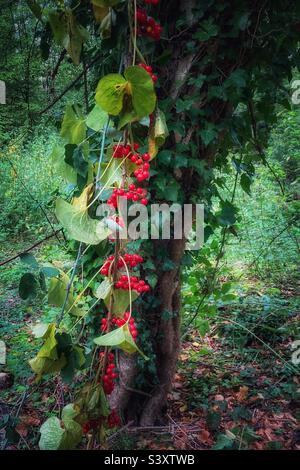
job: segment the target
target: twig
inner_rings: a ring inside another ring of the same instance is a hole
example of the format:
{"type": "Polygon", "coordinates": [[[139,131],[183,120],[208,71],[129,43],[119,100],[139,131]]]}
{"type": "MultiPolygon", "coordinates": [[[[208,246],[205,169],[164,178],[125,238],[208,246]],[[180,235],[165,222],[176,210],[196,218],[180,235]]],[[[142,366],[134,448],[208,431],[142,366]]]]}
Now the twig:
{"type": "Polygon", "coordinates": [[[78,81],[83,77],[87,70],[97,62],[101,57],[100,55],[88,64],[86,66],[84,70],[66,87],[52,102],[38,113],[39,116],[45,113],[51,109],[73,86],[75,86],[78,81]]]}
{"type": "Polygon", "coordinates": [[[29,252],[49,239],[57,235],[57,233],[61,232],[63,230],[62,228],[60,229],[55,231],[49,235],[33,245],[19,253],[10,258],[7,259],[1,262],[0,261],[0,266],[2,266],[11,262],[19,257],[23,254],[29,252]]]}

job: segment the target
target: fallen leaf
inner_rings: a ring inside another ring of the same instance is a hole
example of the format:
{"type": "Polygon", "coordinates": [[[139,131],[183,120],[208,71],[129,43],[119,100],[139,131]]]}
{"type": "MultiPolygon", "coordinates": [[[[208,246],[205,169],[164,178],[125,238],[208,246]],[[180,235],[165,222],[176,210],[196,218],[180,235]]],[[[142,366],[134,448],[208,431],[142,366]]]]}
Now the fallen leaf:
{"type": "Polygon", "coordinates": [[[237,394],[237,400],[240,402],[245,401],[247,399],[249,388],[246,386],[242,386],[241,388],[240,386],[239,392],[237,394]]]}

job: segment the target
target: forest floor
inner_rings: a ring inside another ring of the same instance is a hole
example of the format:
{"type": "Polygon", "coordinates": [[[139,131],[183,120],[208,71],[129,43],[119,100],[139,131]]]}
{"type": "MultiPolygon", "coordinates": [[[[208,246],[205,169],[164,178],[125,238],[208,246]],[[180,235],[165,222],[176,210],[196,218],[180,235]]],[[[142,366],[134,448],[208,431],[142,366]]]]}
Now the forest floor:
{"type": "MultiPolygon", "coordinates": [[[[168,413],[169,425],[135,433],[127,431],[110,436],[110,448],[123,449],[257,449],[300,449],[300,385],[299,366],[293,365],[291,344],[299,326],[299,308],[300,302],[296,286],[267,288],[252,278],[243,299],[221,308],[219,318],[213,322],[210,334],[202,338],[196,330],[189,333],[182,345],[178,369],[169,399],[170,407],[168,413]]],[[[51,379],[38,386],[30,384],[32,375],[27,362],[36,352],[29,333],[32,325],[42,315],[40,302],[28,304],[18,298],[17,288],[22,270],[21,263],[17,261],[0,269],[0,295],[1,339],[5,340],[7,348],[7,362],[0,370],[13,374],[14,385],[1,393],[0,404],[0,437],[7,448],[36,448],[39,436],[38,430],[44,420],[64,405],[60,382],[56,379],[51,379]]],[[[43,255],[52,260],[58,255],[53,247],[43,248],[43,255]]],[[[72,397],[72,388],[63,385],[65,399],[72,397]]],[[[5,258],[2,250],[1,259],[5,258]]]]}

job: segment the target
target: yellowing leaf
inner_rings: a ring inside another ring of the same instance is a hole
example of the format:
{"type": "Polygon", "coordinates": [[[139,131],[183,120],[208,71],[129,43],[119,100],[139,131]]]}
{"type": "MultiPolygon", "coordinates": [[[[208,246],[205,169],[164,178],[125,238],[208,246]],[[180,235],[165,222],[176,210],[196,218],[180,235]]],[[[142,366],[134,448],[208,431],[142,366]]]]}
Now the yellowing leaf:
{"type": "Polygon", "coordinates": [[[152,158],[153,158],[157,155],[159,147],[163,145],[165,141],[169,134],[169,132],[166,123],[165,116],[163,112],[157,109],[155,123],[153,127],[151,128],[148,143],[148,151],[152,158]]]}
{"type": "Polygon", "coordinates": [[[78,144],[82,142],[85,138],[86,134],[86,126],[85,121],[83,116],[78,116],[71,105],[67,105],[66,109],[61,128],[61,136],[70,144],[78,144]]]}
{"type": "Polygon", "coordinates": [[[99,81],[96,91],[96,95],[95,97],[96,101],[103,110],[112,115],[117,115],[121,112],[123,105],[123,99],[125,94],[127,82],[120,74],[108,74],[99,81]]]}
{"type": "Polygon", "coordinates": [[[135,342],[132,337],[128,327],[127,322],[125,325],[97,338],[93,339],[95,343],[100,346],[106,346],[117,347],[121,349],[128,354],[132,354],[138,351],[143,357],[146,361],[148,358],[144,354],[137,346],[135,342]]]}
{"type": "Polygon", "coordinates": [[[69,236],[73,239],[83,242],[87,244],[96,245],[106,238],[111,232],[103,222],[96,219],[91,218],[88,213],[88,205],[91,193],[92,193],[92,185],[88,185],[83,191],[81,195],[73,200],[73,204],[70,204],[59,198],[56,202],[56,214],[58,219],[62,225],[68,232],[69,236]]]}

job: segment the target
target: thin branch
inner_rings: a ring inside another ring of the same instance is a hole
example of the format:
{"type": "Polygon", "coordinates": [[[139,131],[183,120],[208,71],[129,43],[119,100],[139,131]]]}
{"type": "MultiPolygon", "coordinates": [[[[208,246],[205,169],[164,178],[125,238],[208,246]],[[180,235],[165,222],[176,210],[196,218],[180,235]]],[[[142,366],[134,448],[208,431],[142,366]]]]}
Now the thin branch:
{"type": "Polygon", "coordinates": [[[63,230],[62,228],[53,232],[49,235],[33,245],[19,253],[12,257],[0,262],[0,266],[6,265],[7,264],[13,261],[22,255],[22,254],[30,252],[32,250],[46,241],[56,235],[63,230]]]}

